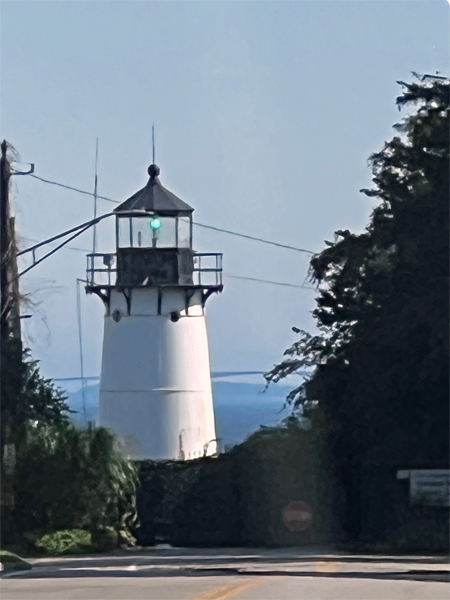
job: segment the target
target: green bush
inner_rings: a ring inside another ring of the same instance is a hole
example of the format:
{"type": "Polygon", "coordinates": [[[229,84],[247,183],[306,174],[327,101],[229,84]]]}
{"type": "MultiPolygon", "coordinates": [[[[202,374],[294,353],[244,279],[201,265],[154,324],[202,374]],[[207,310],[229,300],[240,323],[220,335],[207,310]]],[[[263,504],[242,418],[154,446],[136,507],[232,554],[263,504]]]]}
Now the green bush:
{"type": "Polygon", "coordinates": [[[15,477],[16,499],[14,518],[18,531],[56,531],[80,529],[91,531],[111,526],[117,529],[126,529],[133,526],[136,516],[135,502],[137,479],[136,466],[124,457],[112,434],[104,428],[91,426],[81,429],[68,422],[58,424],[30,427],[26,443],[19,453],[15,477]]]}
{"type": "Polygon", "coordinates": [[[37,549],[45,554],[52,555],[77,554],[92,551],[91,540],[91,535],[88,531],[80,529],[73,529],[71,530],[64,530],[45,534],[41,536],[37,536],[34,540],[34,545],[37,549]]]}

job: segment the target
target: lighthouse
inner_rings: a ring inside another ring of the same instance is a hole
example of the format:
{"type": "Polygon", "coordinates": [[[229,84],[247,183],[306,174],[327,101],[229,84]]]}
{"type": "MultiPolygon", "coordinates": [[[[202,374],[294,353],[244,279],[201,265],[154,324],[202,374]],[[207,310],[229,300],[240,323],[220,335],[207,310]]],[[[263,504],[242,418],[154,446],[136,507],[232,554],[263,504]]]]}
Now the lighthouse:
{"type": "Polygon", "coordinates": [[[99,424],[113,431],[120,438],[127,456],[136,460],[188,460],[217,453],[207,333],[205,319],[205,305],[211,295],[222,291],[222,253],[198,253],[193,250],[193,208],[161,185],[159,166],[151,165],[148,170],[149,178],[147,185],[121,204],[115,210],[116,252],[112,254],[91,253],[87,257],[87,293],[99,295],[105,306],[103,347],[100,383],[99,424]]]}

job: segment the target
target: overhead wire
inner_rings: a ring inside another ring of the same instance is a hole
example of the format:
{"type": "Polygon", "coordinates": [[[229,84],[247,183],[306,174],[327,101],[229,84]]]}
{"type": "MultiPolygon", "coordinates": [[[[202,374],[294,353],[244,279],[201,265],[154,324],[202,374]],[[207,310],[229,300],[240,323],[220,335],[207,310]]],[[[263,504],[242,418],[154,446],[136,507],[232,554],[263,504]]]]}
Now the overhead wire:
{"type": "Polygon", "coordinates": [[[200,227],[205,228],[235,236],[275,246],[283,248],[313,255],[314,253],[311,251],[283,244],[244,234],[238,233],[228,230],[204,224],[198,222],[194,222],[194,224],[200,227]]]}
{"type": "MultiPolygon", "coordinates": [[[[67,245],[66,244],[65,249],[76,250],[84,253],[88,253],[91,251],[90,250],[83,248],[75,246],[71,246],[67,245]]],[[[20,239],[30,242],[36,242],[39,241],[32,238],[31,238],[20,236],[20,239]]]]}
{"type": "Polygon", "coordinates": [[[224,273],[224,276],[229,278],[252,281],[275,285],[289,287],[315,290],[314,287],[295,284],[281,282],[277,282],[269,280],[262,279],[235,275],[231,275],[224,273]]]}
{"type": "MultiPolygon", "coordinates": [[[[30,176],[42,182],[60,187],[66,189],[77,192],[81,194],[92,196],[94,195],[93,193],[70,186],[53,181],[45,179],[34,174],[30,175],[30,176]]],[[[116,204],[120,204],[120,202],[97,194],[97,198],[116,204]]]]}
{"type": "MultiPolygon", "coordinates": [[[[193,222],[194,225],[219,232],[266,244],[312,255],[315,253],[305,249],[292,246],[253,236],[248,235],[217,227],[197,222],[193,222]]],[[[29,176],[42,182],[53,185],[79,193],[90,196],[94,196],[94,193],[71,186],[43,178],[33,174],[29,176]]],[[[120,202],[97,194],[97,199],[101,199],[116,204],[120,204],[120,202]]]]}
{"type": "MultiPolygon", "coordinates": [[[[235,279],[251,281],[286,287],[290,287],[302,289],[307,289],[314,290],[315,288],[308,286],[301,285],[282,282],[279,282],[268,280],[251,277],[248,277],[224,273],[224,276],[228,278],[235,279]]],[[[65,249],[77,251],[85,253],[89,253],[89,250],[84,248],[66,245],[65,249]]],[[[21,239],[31,242],[35,242],[36,240],[26,237],[22,237],[21,239]]]]}
{"type": "MultiPolygon", "coordinates": [[[[20,256],[31,251],[34,251],[41,246],[46,245],[63,237],[65,237],[71,233],[78,231],[78,233],[70,239],[76,237],[82,233],[93,225],[115,214],[113,213],[106,213],[87,222],[80,224],[70,229],[37,243],[33,246],[18,252],[16,256],[20,256]]],[[[71,240],[66,240],[64,244],[71,240]]]]}
{"type": "MultiPolygon", "coordinates": [[[[68,249],[85,252],[89,252],[87,249],[65,245],[75,237],[85,231],[83,224],[43,242],[38,242],[33,246],[25,249],[19,252],[17,256],[33,251],[33,256],[35,250],[40,247],[72,232],[84,228],[78,234],[73,236],[68,240],[49,253],[44,257],[38,261],[34,262],[32,266],[25,270],[21,275],[24,274],[34,266],[61,248],[65,247],[68,249]]],[[[236,232],[201,223],[196,222],[192,223],[200,227],[246,239],[287,249],[309,254],[314,254],[311,251],[249,235],[236,232]]],[[[116,204],[120,203],[110,198],[103,196],[97,194],[96,188],[93,193],[71,186],[50,180],[31,174],[30,176],[44,183],[56,186],[85,195],[92,196],[97,199],[102,199],[116,204]]],[[[229,278],[252,281],[274,285],[304,289],[316,289],[312,287],[284,282],[278,282],[257,278],[234,275],[224,273],[225,277],[229,278]]],[[[107,216],[111,216],[112,212],[95,219],[101,220],[107,216]]],[[[29,238],[22,238],[31,241],[36,241],[29,238]]]]}
{"type": "Polygon", "coordinates": [[[77,237],[86,231],[89,227],[88,225],[74,234],[67,240],[66,240],[38,260],[34,260],[32,264],[26,268],[15,277],[12,281],[24,275],[39,264],[65,246],[68,242],[77,237]]]}
{"type": "Polygon", "coordinates": [[[17,253],[17,257],[29,252],[32,252],[33,260],[32,264],[26,268],[12,279],[11,282],[24,275],[62,248],[71,241],[85,232],[94,224],[110,216],[115,213],[108,213],[90,221],[91,222],[84,223],[43,241],[39,242],[33,246],[25,249],[17,253]],[[61,237],[65,237],[71,233],[73,233],[73,235],[64,241],[55,248],[50,251],[38,260],[35,259],[35,250],[38,248],[60,239],[61,237]]]}
{"type": "MultiPolygon", "coordinates": [[[[225,371],[221,372],[211,372],[211,378],[222,378],[238,376],[247,375],[264,375],[265,371],[225,371]]],[[[63,382],[72,381],[78,381],[82,379],[81,377],[66,377],[62,378],[52,378],[52,381],[56,382],[65,381],[63,382]]],[[[101,376],[85,376],[82,378],[86,381],[90,380],[95,381],[99,380],[101,376]]]]}

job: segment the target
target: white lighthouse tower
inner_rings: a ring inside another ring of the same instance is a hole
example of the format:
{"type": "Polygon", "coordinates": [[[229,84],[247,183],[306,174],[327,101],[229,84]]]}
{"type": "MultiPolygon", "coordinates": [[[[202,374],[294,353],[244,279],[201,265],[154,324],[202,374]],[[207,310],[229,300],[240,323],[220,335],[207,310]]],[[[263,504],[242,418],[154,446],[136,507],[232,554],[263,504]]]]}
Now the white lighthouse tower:
{"type": "Polygon", "coordinates": [[[88,254],[87,292],[98,294],[105,306],[103,351],[101,372],[99,423],[115,432],[122,440],[127,456],[137,460],[187,460],[216,453],[217,449],[212,396],[207,334],[205,320],[205,303],[212,293],[222,291],[222,254],[199,254],[192,249],[192,208],[161,185],[158,166],[152,164],[148,170],[150,178],[146,186],[116,208],[116,254],[88,254]]]}

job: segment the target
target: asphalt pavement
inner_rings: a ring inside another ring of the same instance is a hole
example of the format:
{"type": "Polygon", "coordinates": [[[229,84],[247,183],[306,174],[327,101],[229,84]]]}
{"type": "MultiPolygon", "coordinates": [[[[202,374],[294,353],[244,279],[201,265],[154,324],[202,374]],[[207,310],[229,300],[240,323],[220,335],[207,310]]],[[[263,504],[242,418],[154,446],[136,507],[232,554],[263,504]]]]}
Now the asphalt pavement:
{"type": "Polygon", "coordinates": [[[0,583],[2,600],[273,600],[448,600],[450,594],[449,583],[449,559],[443,556],[425,556],[356,555],[334,552],[324,549],[288,549],[272,550],[250,549],[178,549],[155,547],[132,552],[128,551],[105,555],[31,560],[33,567],[31,571],[4,574],[0,583]]]}

